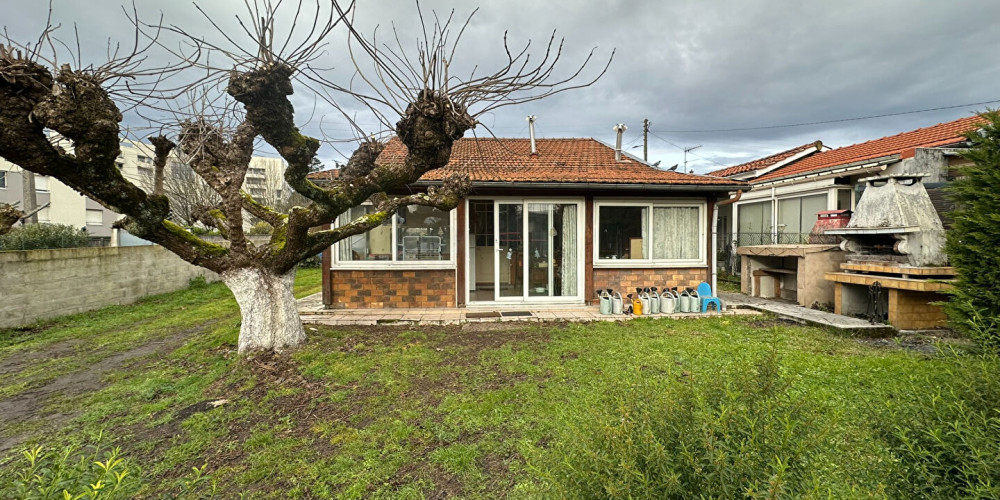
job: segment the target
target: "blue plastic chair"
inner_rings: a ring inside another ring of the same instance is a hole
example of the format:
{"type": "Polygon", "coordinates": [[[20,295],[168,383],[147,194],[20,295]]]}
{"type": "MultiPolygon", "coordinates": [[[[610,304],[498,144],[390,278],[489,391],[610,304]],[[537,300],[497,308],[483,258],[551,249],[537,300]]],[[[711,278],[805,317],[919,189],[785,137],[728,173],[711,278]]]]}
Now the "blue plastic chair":
{"type": "Polygon", "coordinates": [[[723,310],[722,300],[717,297],[713,296],[711,286],[705,282],[701,282],[697,288],[697,293],[701,300],[701,312],[703,313],[707,312],[709,304],[715,303],[717,313],[723,310]]]}

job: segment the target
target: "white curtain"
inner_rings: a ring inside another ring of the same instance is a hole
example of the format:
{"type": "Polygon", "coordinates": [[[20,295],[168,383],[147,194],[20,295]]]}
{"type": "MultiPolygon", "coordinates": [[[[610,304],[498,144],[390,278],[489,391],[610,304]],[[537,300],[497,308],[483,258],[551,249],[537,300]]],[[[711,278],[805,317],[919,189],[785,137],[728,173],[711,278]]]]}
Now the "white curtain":
{"type": "Polygon", "coordinates": [[[697,259],[699,255],[700,236],[698,214],[700,210],[696,207],[656,207],[653,213],[653,242],[652,259],[697,259]]]}
{"type": "Polygon", "coordinates": [[[562,296],[577,296],[578,273],[577,222],[577,205],[562,205],[562,229],[561,233],[562,243],[561,284],[562,296]]]}

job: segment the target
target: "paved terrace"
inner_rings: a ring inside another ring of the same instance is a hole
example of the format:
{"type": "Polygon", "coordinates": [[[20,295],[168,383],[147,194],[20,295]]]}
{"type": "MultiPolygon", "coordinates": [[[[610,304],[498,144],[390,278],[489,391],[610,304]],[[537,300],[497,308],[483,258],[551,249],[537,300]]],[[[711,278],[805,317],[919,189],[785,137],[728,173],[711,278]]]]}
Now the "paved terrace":
{"type": "MultiPolygon", "coordinates": [[[[638,317],[624,315],[601,315],[597,306],[520,306],[453,308],[413,308],[351,309],[324,309],[321,294],[317,293],[299,300],[299,311],[304,323],[339,326],[348,325],[402,324],[425,325],[440,325],[485,322],[537,322],[554,321],[577,322],[608,321],[625,321],[638,317]]],[[[638,316],[669,319],[684,319],[728,315],[757,315],[757,311],[745,308],[728,308],[723,312],[663,314],[638,316]]]]}
{"type": "Polygon", "coordinates": [[[807,308],[793,303],[748,296],[743,294],[722,292],[718,295],[728,307],[739,308],[747,308],[772,313],[782,318],[811,325],[833,328],[848,333],[866,336],[884,336],[895,335],[896,331],[890,326],[883,324],[872,324],[865,320],[807,308]]]}
{"type": "Polygon", "coordinates": [[[801,323],[832,328],[849,333],[870,336],[883,336],[896,334],[890,326],[870,323],[864,320],[806,308],[792,303],[751,297],[741,294],[724,292],[719,294],[726,306],[724,312],[662,314],[638,316],[600,314],[598,306],[519,306],[456,308],[431,308],[335,309],[324,309],[320,293],[314,294],[299,300],[299,310],[304,323],[338,326],[351,325],[402,324],[423,325],[441,325],[484,322],[536,322],[555,321],[578,322],[605,321],[625,321],[639,317],[647,317],[669,319],[689,319],[726,315],[755,315],[762,311],[772,313],[780,317],[801,323]]]}

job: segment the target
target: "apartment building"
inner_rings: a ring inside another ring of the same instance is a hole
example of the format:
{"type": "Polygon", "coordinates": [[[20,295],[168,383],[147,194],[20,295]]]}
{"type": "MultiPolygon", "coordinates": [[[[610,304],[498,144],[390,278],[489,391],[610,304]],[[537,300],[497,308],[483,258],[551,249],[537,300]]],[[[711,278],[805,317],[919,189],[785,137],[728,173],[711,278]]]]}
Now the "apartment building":
{"type": "MultiPolygon", "coordinates": [[[[112,224],[122,216],[86,197],[54,178],[35,174],[35,186],[37,206],[43,207],[37,214],[38,222],[68,225],[86,230],[96,245],[118,246],[120,239],[112,224]]],[[[176,216],[183,221],[185,214],[194,203],[210,203],[214,194],[194,172],[177,157],[171,157],[165,169],[165,191],[180,202],[171,204],[176,216]]],[[[273,203],[290,194],[283,177],[285,166],[280,158],[253,157],[245,181],[244,190],[262,202],[273,203]]],[[[153,158],[153,149],[151,145],[135,141],[123,140],[121,144],[121,154],[116,162],[124,177],[147,191],[152,190],[154,173],[153,158]]],[[[0,203],[16,204],[23,209],[23,177],[21,168],[0,157],[0,203]]]]}

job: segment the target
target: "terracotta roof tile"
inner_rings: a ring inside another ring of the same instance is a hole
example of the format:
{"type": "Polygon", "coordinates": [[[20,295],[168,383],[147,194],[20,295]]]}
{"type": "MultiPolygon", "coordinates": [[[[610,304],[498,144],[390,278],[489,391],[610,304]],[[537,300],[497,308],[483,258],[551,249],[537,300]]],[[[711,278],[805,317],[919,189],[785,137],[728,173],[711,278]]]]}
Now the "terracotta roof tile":
{"type": "Polygon", "coordinates": [[[314,172],[307,174],[307,178],[311,180],[333,180],[339,176],[339,169],[331,169],[322,171],[314,172]]]}
{"type": "Polygon", "coordinates": [[[823,145],[819,140],[811,143],[806,144],[762,158],[753,160],[742,164],[710,172],[709,175],[724,177],[752,171],[761,170],[765,169],[789,158],[808,149],[812,148],[817,149],[823,145]]]}
{"type": "MultiPolygon", "coordinates": [[[[622,161],[615,161],[613,149],[591,138],[536,139],[537,154],[530,154],[530,140],[521,138],[507,139],[480,139],[462,138],[454,144],[450,161],[445,167],[425,174],[420,180],[437,181],[456,171],[467,172],[473,182],[524,182],[680,185],[711,185],[730,186],[741,183],[730,179],[660,170],[623,154],[622,161]]],[[[377,161],[384,164],[404,161],[407,148],[396,138],[392,138],[377,161]]]]}
{"type": "Polygon", "coordinates": [[[984,121],[979,116],[973,116],[874,140],[817,153],[802,160],[777,169],[754,180],[756,182],[803,174],[860,161],[894,155],[906,156],[909,151],[915,148],[934,147],[957,143],[964,140],[961,134],[969,130],[976,128],[976,124],[984,121]]]}

